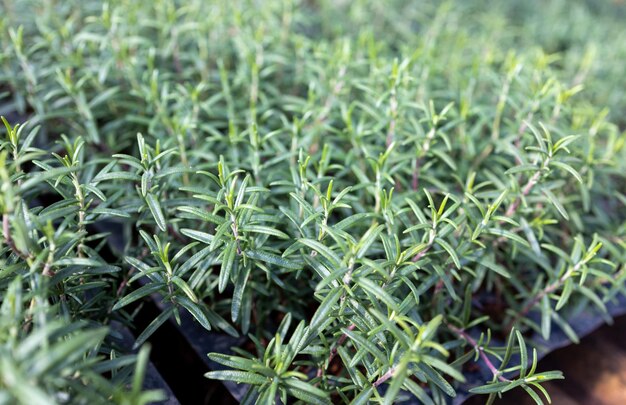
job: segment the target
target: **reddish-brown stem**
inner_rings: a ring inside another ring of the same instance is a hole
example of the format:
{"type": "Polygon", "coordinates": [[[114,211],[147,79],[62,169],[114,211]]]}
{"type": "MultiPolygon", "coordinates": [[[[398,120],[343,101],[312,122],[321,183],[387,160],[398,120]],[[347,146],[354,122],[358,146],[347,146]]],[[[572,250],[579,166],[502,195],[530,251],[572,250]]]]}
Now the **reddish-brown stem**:
{"type": "MultiPolygon", "coordinates": [[[[347,334],[343,333],[338,340],[336,344],[331,350],[329,356],[327,360],[327,365],[330,365],[333,360],[338,352],[338,348],[346,341],[348,337],[347,334]]],[[[323,368],[319,368],[317,372],[317,377],[321,377],[324,373],[324,369],[323,368]]],[[[353,323],[346,328],[350,331],[352,331],[355,329],[356,325],[353,323]]]]}
{"type": "Polygon", "coordinates": [[[121,297],[128,284],[129,279],[132,274],[133,274],[134,270],[135,269],[131,267],[131,268],[120,284],[116,292],[116,297],[119,298],[121,297]]]}
{"type": "Polygon", "coordinates": [[[182,81],[183,68],[180,60],[179,53],[179,49],[177,41],[176,40],[173,50],[172,54],[172,58],[174,65],[179,81],[182,81]]]}
{"type": "MultiPolygon", "coordinates": [[[[520,150],[521,138],[522,136],[528,127],[527,123],[531,121],[534,114],[534,112],[530,111],[527,116],[525,120],[523,120],[518,130],[517,138],[515,140],[515,145],[516,149],[520,150]]],[[[515,159],[517,165],[521,165],[522,161],[520,159],[516,154],[515,159]]]]}
{"type": "Polygon", "coordinates": [[[434,138],[436,132],[436,128],[432,127],[427,134],[423,144],[422,143],[422,148],[415,162],[415,165],[412,176],[412,187],[415,192],[419,185],[419,176],[420,174],[422,161],[427,154],[430,149],[430,144],[434,138]]]}
{"type": "MultiPolygon", "coordinates": [[[[19,257],[24,260],[32,259],[34,257],[29,253],[25,253],[20,250],[16,245],[11,236],[10,231],[9,216],[6,212],[3,216],[3,223],[2,227],[3,231],[3,236],[7,244],[12,251],[19,257]]],[[[55,275],[55,272],[51,270],[51,259],[49,258],[44,264],[42,272],[44,276],[50,277],[55,275]]]]}
{"type": "Polygon", "coordinates": [[[7,244],[12,251],[19,257],[25,260],[30,258],[30,255],[23,252],[16,246],[14,241],[11,236],[10,231],[9,216],[6,212],[3,216],[3,236],[7,244]]]}
{"type": "Polygon", "coordinates": [[[46,262],[44,265],[42,273],[42,275],[50,277],[54,276],[56,274],[55,272],[51,270],[51,264],[50,262],[46,262]]]}
{"type": "Polygon", "coordinates": [[[453,325],[447,324],[447,325],[450,330],[461,338],[465,340],[471,345],[473,346],[474,350],[478,352],[481,359],[486,366],[490,371],[494,377],[503,382],[507,382],[511,381],[504,377],[498,369],[491,361],[485,352],[483,347],[478,344],[468,333],[461,329],[454,327],[453,325]]]}
{"type": "Polygon", "coordinates": [[[415,166],[412,175],[412,188],[415,192],[418,188],[419,184],[419,175],[421,162],[421,158],[418,158],[415,163],[415,166]]]}
{"type": "MultiPolygon", "coordinates": [[[[346,73],[347,69],[344,65],[339,71],[336,82],[331,93],[327,98],[322,109],[321,113],[311,126],[317,127],[327,121],[331,111],[331,109],[337,97],[343,88],[344,84],[343,79],[346,73]]],[[[314,154],[319,148],[318,140],[316,139],[309,148],[309,153],[314,154]]]]}
{"type": "Polygon", "coordinates": [[[395,93],[395,90],[391,93],[390,106],[391,119],[390,121],[386,139],[386,146],[388,150],[394,141],[396,124],[397,108],[398,105],[395,93]]]}
{"type": "Polygon", "coordinates": [[[169,224],[167,226],[168,233],[173,236],[176,240],[184,244],[188,244],[188,240],[183,236],[175,229],[173,225],[169,224]]]}
{"type": "Polygon", "coordinates": [[[236,221],[236,217],[232,214],[231,215],[231,219],[232,223],[231,224],[231,228],[233,232],[233,235],[235,239],[237,250],[237,254],[241,256],[242,252],[238,230],[238,226],[236,221]]]}
{"type": "Polygon", "coordinates": [[[431,229],[428,243],[424,249],[418,253],[412,258],[412,262],[414,262],[414,263],[418,261],[426,255],[432,247],[435,239],[435,228],[431,229]]]}
{"type": "Polygon", "coordinates": [[[418,261],[426,255],[429,250],[430,250],[431,246],[429,245],[422,251],[418,253],[412,258],[412,262],[416,262],[418,261]]]}
{"type": "Polygon", "coordinates": [[[508,324],[506,330],[511,330],[520,319],[528,314],[543,297],[550,294],[560,288],[571,275],[580,269],[585,262],[580,260],[575,266],[571,267],[558,279],[552,283],[547,286],[536,294],[508,324]]]}
{"type": "Polygon", "coordinates": [[[434,292],[433,295],[433,299],[435,298],[444,287],[444,283],[443,279],[439,279],[441,280],[438,280],[435,286],[434,292]]]}
{"type": "MultiPolygon", "coordinates": [[[[327,361],[327,365],[331,365],[330,364],[336,355],[339,347],[346,341],[348,336],[344,333],[339,338],[336,345],[332,348],[327,361]]],[[[432,246],[434,241],[434,231],[429,238],[429,242],[425,249],[415,255],[411,261],[416,262],[426,255],[432,246]]],[[[381,384],[385,381],[391,377],[391,373],[393,373],[393,369],[390,369],[387,373],[377,380],[374,384],[375,387],[381,384]]],[[[324,368],[319,368],[317,372],[317,377],[323,376],[324,372],[324,368]]],[[[356,325],[353,323],[346,328],[350,331],[352,331],[355,329],[356,325]]],[[[349,283],[349,279],[343,281],[349,283]]]]}
{"type": "Polygon", "coordinates": [[[379,386],[386,381],[390,379],[393,375],[395,371],[395,367],[392,367],[384,374],[373,383],[373,387],[377,388],[379,386]]]}
{"type": "Polygon", "coordinates": [[[517,210],[521,202],[523,197],[526,197],[537,183],[541,175],[541,171],[539,170],[531,177],[525,185],[522,190],[522,195],[517,197],[509,206],[506,211],[505,216],[508,217],[512,217],[517,210]]]}

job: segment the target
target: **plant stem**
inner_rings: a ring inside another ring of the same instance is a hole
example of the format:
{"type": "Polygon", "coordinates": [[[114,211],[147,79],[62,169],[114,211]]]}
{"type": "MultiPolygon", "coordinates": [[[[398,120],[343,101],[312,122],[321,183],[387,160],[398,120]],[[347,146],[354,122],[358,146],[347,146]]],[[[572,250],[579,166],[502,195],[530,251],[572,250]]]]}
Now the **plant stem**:
{"type": "MultiPolygon", "coordinates": [[[[336,355],[338,351],[338,347],[339,347],[346,341],[348,336],[344,332],[337,341],[336,345],[332,348],[329,355],[326,363],[327,363],[328,366],[332,362],[336,355]]],[[[324,369],[323,368],[319,368],[317,372],[317,377],[321,377],[324,373],[324,369]]],[[[353,323],[346,328],[350,331],[352,331],[355,329],[356,325],[353,323]]]]}
{"type": "Polygon", "coordinates": [[[384,374],[373,383],[373,387],[377,388],[379,386],[386,381],[390,379],[393,375],[395,371],[395,367],[392,367],[384,374]]]}
{"type": "MultiPolygon", "coordinates": [[[[343,88],[345,83],[344,82],[344,77],[347,71],[346,66],[342,66],[339,70],[333,89],[325,101],[324,105],[320,114],[312,125],[313,128],[315,128],[326,122],[327,120],[333,105],[337,97],[343,88]]],[[[317,136],[315,136],[314,140],[309,148],[309,154],[313,155],[315,153],[319,150],[319,140],[317,136]]]]}
{"type": "Polygon", "coordinates": [[[576,272],[585,264],[585,260],[581,260],[574,266],[569,268],[561,277],[538,292],[508,324],[506,330],[511,330],[520,319],[529,313],[540,300],[545,296],[557,290],[576,272]]]}
{"type": "Polygon", "coordinates": [[[29,259],[32,257],[31,255],[23,252],[18,248],[12,238],[10,233],[9,214],[5,213],[3,215],[3,236],[7,244],[12,251],[19,257],[24,260],[29,259]]]}
{"type": "Polygon", "coordinates": [[[496,142],[499,138],[500,134],[500,126],[504,109],[506,105],[506,101],[509,93],[512,77],[508,76],[504,83],[497,103],[495,116],[492,125],[492,142],[496,142]]]}
{"type": "Polygon", "coordinates": [[[395,135],[396,122],[398,102],[397,103],[396,92],[395,87],[391,90],[390,105],[390,113],[391,117],[388,129],[386,140],[386,148],[388,149],[394,141],[395,135]]]}
{"type": "Polygon", "coordinates": [[[236,244],[237,250],[237,254],[241,256],[242,252],[240,241],[240,238],[238,230],[237,220],[234,214],[235,213],[231,213],[231,227],[236,244]]]}
{"type": "Polygon", "coordinates": [[[450,330],[461,338],[467,341],[471,345],[473,346],[474,350],[478,352],[481,359],[486,366],[490,371],[494,377],[503,382],[509,382],[510,380],[502,376],[502,373],[498,369],[491,361],[485,352],[484,348],[477,343],[468,333],[461,329],[454,327],[453,325],[447,324],[447,326],[450,330]]]}
{"type": "Polygon", "coordinates": [[[78,257],[82,257],[82,252],[84,248],[83,241],[84,235],[82,235],[85,231],[85,219],[86,207],[84,195],[80,182],[76,173],[72,173],[72,182],[74,186],[75,190],[75,195],[77,202],[79,206],[78,219],[78,233],[81,234],[79,243],[77,247],[77,253],[78,257]]]}
{"type": "MultiPolygon", "coordinates": [[[[434,242],[435,236],[435,232],[432,232],[429,238],[429,242],[425,249],[420,252],[413,257],[412,261],[416,262],[422,258],[431,248],[434,242]]],[[[337,353],[337,348],[341,346],[346,340],[348,336],[344,333],[339,338],[336,345],[331,350],[327,363],[328,365],[333,360],[337,353]]],[[[351,323],[347,329],[351,331],[355,329],[356,325],[355,323],[351,323]]],[[[323,374],[323,369],[318,369],[317,377],[321,377],[323,374]]],[[[379,384],[383,382],[391,376],[391,375],[382,381],[381,380],[379,384]]],[[[385,288],[388,283],[383,284],[383,289],[385,288]]]]}
{"type": "Polygon", "coordinates": [[[514,215],[518,208],[522,200],[522,198],[527,196],[538,182],[541,176],[541,174],[544,168],[547,168],[550,161],[550,157],[548,157],[543,163],[541,168],[536,172],[530,178],[522,189],[522,194],[519,196],[510,204],[505,213],[505,216],[510,218],[514,215]]]}
{"type": "Polygon", "coordinates": [[[412,263],[413,261],[414,263],[418,261],[426,255],[432,247],[433,246],[436,235],[435,229],[433,228],[430,233],[429,238],[429,240],[425,249],[416,254],[412,259],[412,263]]]}
{"type": "Polygon", "coordinates": [[[430,149],[430,145],[434,137],[437,129],[433,126],[429,131],[422,145],[421,150],[416,159],[414,168],[412,176],[412,188],[415,192],[418,188],[419,184],[419,179],[421,168],[422,162],[425,157],[428,153],[430,149]]]}

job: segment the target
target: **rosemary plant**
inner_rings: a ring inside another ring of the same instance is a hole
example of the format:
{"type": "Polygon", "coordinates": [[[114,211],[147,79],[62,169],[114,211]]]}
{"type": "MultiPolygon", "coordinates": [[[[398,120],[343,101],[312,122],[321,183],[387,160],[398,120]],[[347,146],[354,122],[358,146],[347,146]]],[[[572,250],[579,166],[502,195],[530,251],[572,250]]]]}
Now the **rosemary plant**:
{"type": "Polygon", "coordinates": [[[2,2],[0,105],[7,131],[0,145],[2,233],[1,244],[0,403],[150,402],[159,394],[141,389],[148,352],[127,353],[115,345],[115,324],[131,325],[137,304],[157,296],[165,310],[137,335],[136,348],[141,347],[161,325],[186,311],[205,328],[247,338],[247,347],[208,356],[225,367],[206,376],[250,385],[243,403],[394,403],[413,397],[426,404],[443,404],[467,388],[466,379],[476,365],[487,372],[471,392],[491,400],[515,388],[526,390],[537,403],[550,398],[541,383],[563,377],[559,371],[538,371],[536,343],[559,328],[575,343],[578,339],[570,324],[581,308],[593,307],[609,321],[606,304],[625,292],[626,158],[622,62],[626,53],[623,5],[580,1],[481,2],[475,1],[417,4],[407,1],[190,1],[158,0],[154,2],[22,0],[2,2]]]}

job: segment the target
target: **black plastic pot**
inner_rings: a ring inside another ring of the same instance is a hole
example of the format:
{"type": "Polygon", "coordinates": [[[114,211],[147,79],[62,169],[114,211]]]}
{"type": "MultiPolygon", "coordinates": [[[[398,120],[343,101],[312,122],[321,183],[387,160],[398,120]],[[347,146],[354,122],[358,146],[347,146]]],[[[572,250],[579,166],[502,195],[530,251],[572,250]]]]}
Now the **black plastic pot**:
{"type": "MultiPolygon", "coordinates": [[[[198,358],[202,360],[207,368],[211,370],[220,370],[224,367],[209,360],[206,354],[212,352],[229,353],[231,347],[242,346],[244,338],[237,339],[222,333],[209,332],[202,327],[189,315],[181,312],[181,325],[171,322],[179,334],[184,337],[190,348],[198,358]]],[[[574,308],[570,313],[569,323],[580,339],[593,332],[605,322],[599,311],[583,303],[578,308],[574,308]]],[[[474,387],[484,384],[491,379],[491,372],[482,364],[478,362],[478,368],[475,372],[464,373],[468,381],[457,390],[457,397],[450,399],[449,403],[453,405],[461,404],[473,395],[468,391],[474,387]]],[[[531,337],[529,341],[537,348],[538,358],[543,358],[551,352],[572,343],[565,333],[556,326],[551,334],[551,339],[546,341],[538,335],[531,337]]],[[[613,317],[626,314],[626,297],[621,296],[613,302],[607,304],[608,313],[613,317]]],[[[233,398],[238,401],[244,396],[248,388],[246,385],[229,382],[222,383],[233,398]]],[[[406,404],[419,404],[418,399],[407,398],[406,404]]],[[[495,339],[491,343],[496,346],[506,344],[495,339]]],[[[531,313],[531,317],[539,316],[531,313]]],[[[163,306],[159,304],[161,311],[163,306]]]]}
{"type": "MultiPolygon", "coordinates": [[[[590,307],[588,303],[583,303],[569,313],[568,322],[579,338],[583,338],[593,332],[605,323],[605,317],[603,317],[599,310],[594,307],[590,307]]],[[[552,329],[550,340],[546,341],[539,334],[535,334],[528,342],[537,348],[537,354],[539,360],[550,353],[556,350],[574,344],[560,328],[556,327],[552,329]]],[[[461,404],[473,395],[468,390],[474,387],[483,385],[493,377],[489,369],[480,362],[479,367],[477,371],[469,373],[464,373],[468,381],[457,390],[458,395],[449,402],[454,405],[461,404]]],[[[612,318],[626,314],[626,297],[620,295],[615,301],[607,303],[607,309],[612,318]]],[[[493,339],[493,346],[504,346],[505,342],[494,340],[493,339]]],[[[530,314],[532,318],[540,316],[537,314],[530,314]]],[[[512,362],[516,362],[515,357],[512,362]]]]}
{"type": "MultiPolygon", "coordinates": [[[[165,395],[167,399],[159,403],[164,405],[180,405],[180,403],[175,395],[165,380],[161,375],[151,360],[148,364],[143,385],[144,389],[149,390],[161,390],[165,395]]],[[[120,347],[130,352],[133,346],[135,339],[129,329],[118,323],[114,322],[111,326],[112,330],[112,334],[120,347]]]]}
{"type": "MultiPolygon", "coordinates": [[[[231,348],[243,346],[245,337],[235,338],[227,334],[207,331],[185,311],[181,311],[181,325],[172,320],[168,321],[153,336],[150,340],[153,344],[152,356],[166,356],[164,363],[176,370],[174,374],[169,370],[159,369],[170,386],[179,386],[179,390],[186,395],[191,393],[186,400],[179,396],[182,404],[190,403],[197,404],[200,399],[203,403],[229,403],[241,400],[249,388],[246,384],[208,380],[203,376],[204,372],[211,370],[222,370],[223,366],[211,361],[206,354],[213,352],[224,353],[232,353],[231,348]],[[193,357],[194,371],[197,375],[191,375],[193,370],[187,369],[178,371],[181,366],[178,362],[181,358],[193,357]],[[181,352],[171,352],[171,342],[174,338],[178,340],[181,352]],[[204,383],[185,384],[190,378],[204,383]],[[158,341],[165,341],[164,346],[158,341]]],[[[584,301],[578,303],[563,316],[580,339],[590,334],[604,324],[607,318],[595,307],[584,301]]],[[[490,371],[484,364],[479,362],[475,371],[463,373],[468,381],[457,389],[457,397],[448,399],[451,405],[461,404],[473,395],[468,390],[477,386],[483,385],[493,377],[490,371]]],[[[528,342],[536,347],[539,359],[558,349],[572,344],[572,340],[556,325],[552,330],[550,339],[546,341],[538,334],[529,337],[528,342]]],[[[614,318],[626,314],[626,296],[620,295],[606,304],[609,315],[614,318]]],[[[157,294],[153,294],[150,304],[152,313],[147,315],[145,326],[161,312],[168,308],[157,294]]],[[[405,393],[408,398],[402,403],[419,405],[419,401],[405,393]]],[[[495,346],[503,346],[507,343],[494,338],[491,344],[495,346]]],[[[528,314],[534,320],[538,320],[540,315],[535,312],[528,314]]],[[[144,328],[138,326],[137,334],[144,328]]],[[[168,390],[174,396],[176,390],[168,390]]],[[[156,362],[157,369],[162,365],[156,362]]]]}
{"type": "MultiPolygon", "coordinates": [[[[187,311],[180,311],[180,326],[175,322],[173,318],[164,323],[148,340],[152,344],[151,358],[176,397],[184,404],[200,405],[205,404],[236,404],[242,399],[246,392],[248,386],[227,381],[223,382],[207,379],[204,374],[209,371],[223,368],[208,358],[209,352],[232,353],[231,348],[241,346],[245,341],[245,337],[235,338],[226,334],[206,330],[187,311]]],[[[139,333],[155,318],[163,311],[167,310],[171,304],[163,302],[159,294],[152,294],[149,299],[144,302],[138,316],[138,322],[135,333],[139,333]]],[[[144,280],[139,280],[142,285],[144,280]]]]}

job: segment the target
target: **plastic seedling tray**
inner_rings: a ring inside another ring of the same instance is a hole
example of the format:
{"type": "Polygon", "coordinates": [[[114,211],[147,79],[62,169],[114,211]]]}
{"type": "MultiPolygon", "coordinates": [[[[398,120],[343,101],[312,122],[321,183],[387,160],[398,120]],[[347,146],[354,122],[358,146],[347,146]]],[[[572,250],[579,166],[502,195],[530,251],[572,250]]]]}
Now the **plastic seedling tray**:
{"type": "MultiPolygon", "coordinates": [[[[173,392],[170,387],[162,376],[152,362],[149,362],[147,368],[143,385],[144,389],[149,390],[157,389],[163,391],[167,399],[160,402],[160,404],[167,405],[179,405],[180,403],[173,392]]],[[[130,351],[135,341],[134,337],[127,327],[114,321],[111,325],[113,334],[117,344],[126,350],[130,351]]]]}
{"type": "MultiPolygon", "coordinates": [[[[234,338],[227,334],[208,331],[201,326],[185,311],[181,311],[181,325],[172,322],[198,357],[202,359],[208,369],[213,370],[219,370],[225,367],[211,361],[206,354],[211,352],[230,353],[232,347],[242,346],[246,338],[234,338]]],[[[578,307],[573,308],[570,312],[568,317],[570,325],[580,339],[590,334],[605,323],[605,319],[597,309],[581,303],[578,307]]],[[[481,363],[477,363],[478,368],[471,372],[463,371],[468,381],[457,389],[457,396],[450,399],[450,404],[455,405],[461,404],[471,397],[470,389],[484,384],[491,379],[491,373],[488,368],[481,363]]],[[[534,334],[529,340],[537,349],[539,359],[558,349],[573,344],[567,336],[560,328],[554,327],[551,334],[551,338],[547,341],[538,334],[534,334]]],[[[614,318],[626,314],[626,297],[621,296],[607,304],[608,313],[614,318]]],[[[248,390],[249,386],[228,381],[222,382],[234,399],[240,401],[248,390]]],[[[409,397],[407,393],[403,403],[410,404],[418,404],[417,399],[409,397]]],[[[165,310],[167,306],[162,304],[158,296],[154,296],[155,301],[161,310],[165,310]]],[[[505,342],[492,339],[492,346],[504,346],[505,342]]]]}

